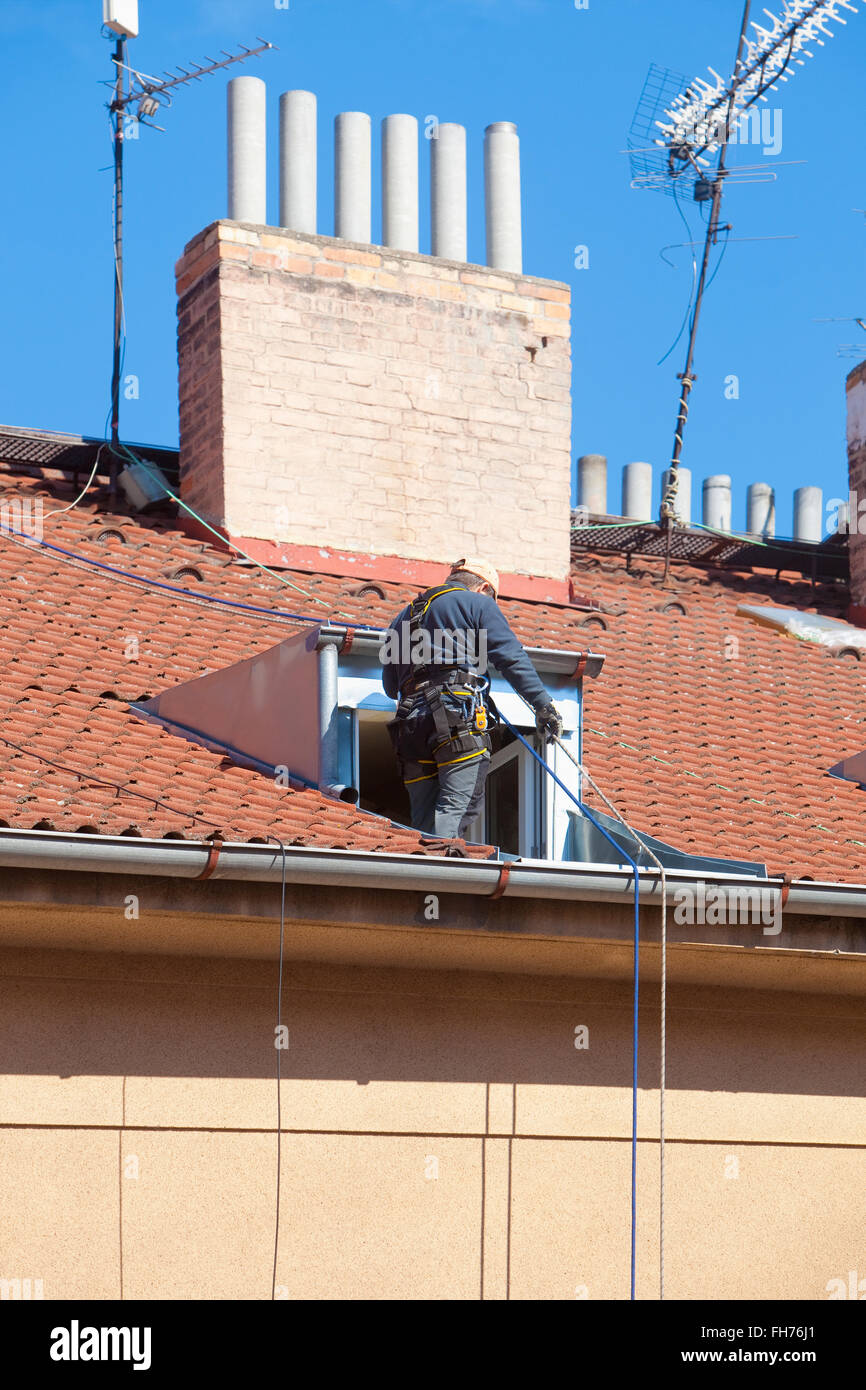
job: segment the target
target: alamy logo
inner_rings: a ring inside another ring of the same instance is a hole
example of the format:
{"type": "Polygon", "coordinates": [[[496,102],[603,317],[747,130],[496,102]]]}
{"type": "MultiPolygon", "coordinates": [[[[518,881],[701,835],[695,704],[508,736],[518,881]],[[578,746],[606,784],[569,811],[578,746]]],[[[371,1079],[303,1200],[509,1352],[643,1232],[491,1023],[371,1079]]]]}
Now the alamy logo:
{"type": "Polygon", "coordinates": [[[763,925],[763,935],[778,935],[782,926],[782,898],[780,890],[773,889],[719,886],[707,886],[704,881],[699,881],[693,886],[684,886],[674,891],[674,921],[680,925],[721,925],[736,924],[763,925]]]}
{"type": "Polygon", "coordinates": [[[825,530],[827,535],[859,535],[866,534],[866,497],[859,496],[856,491],[850,490],[846,499],[835,497],[829,499],[826,504],[826,517],[825,530]]]}
{"type": "Polygon", "coordinates": [[[762,146],[764,156],[778,155],[782,149],[782,109],[768,107],[761,109],[755,107],[732,117],[728,122],[727,112],[710,115],[690,126],[677,124],[664,128],[666,138],[656,143],[689,144],[699,149],[714,143],[747,144],[762,146]]]}
{"type": "Polygon", "coordinates": [[[858,1279],[858,1270],[849,1270],[847,1284],[845,1280],[837,1277],[828,1281],[825,1287],[829,1297],[828,1301],[845,1300],[866,1301],[866,1278],[858,1279]]]}
{"type": "Polygon", "coordinates": [[[379,660],[382,665],[417,666],[424,667],[432,665],[453,666],[465,665],[483,673],[487,666],[487,641],[485,629],[454,630],[438,628],[432,629],[417,628],[413,633],[407,620],[397,629],[389,629],[380,647],[379,660]]]}
{"type": "Polygon", "coordinates": [[[69,1327],[58,1326],[52,1329],[50,1355],[54,1361],[133,1361],[133,1370],[149,1370],[151,1365],[151,1327],[80,1327],[78,1320],[73,1319],[69,1327]]]}
{"type": "Polygon", "coordinates": [[[44,1299],[43,1286],[43,1279],[17,1278],[0,1278],[0,1301],[27,1301],[44,1299]]]}
{"type": "Polygon", "coordinates": [[[42,497],[28,498],[0,496],[0,532],[7,531],[16,534],[21,534],[40,541],[43,537],[44,503],[42,497]]]}

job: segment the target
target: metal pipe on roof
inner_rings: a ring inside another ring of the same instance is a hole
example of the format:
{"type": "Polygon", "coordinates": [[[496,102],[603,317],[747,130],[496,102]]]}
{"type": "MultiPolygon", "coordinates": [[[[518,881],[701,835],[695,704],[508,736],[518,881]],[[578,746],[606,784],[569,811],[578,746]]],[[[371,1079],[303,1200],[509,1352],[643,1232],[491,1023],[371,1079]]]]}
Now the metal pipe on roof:
{"type": "Polygon", "coordinates": [[[281,94],[279,108],[279,168],[280,200],[279,223],[281,227],[314,235],[317,231],[317,98],[311,91],[293,90],[281,94]]]}
{"type": "Polygon", "coordinates": [[[230,220],[267,225],[266,118],[266,84],[261,78],[243,74],[230,80],[227,86],[228,188],[228,216],[230,220]]]}
{"type": "Polygon", "coordinates": [[[371,243],[371,121],[369,115],[361,112],[343,112],[335,117],[335,237],[357,242],[371,243]]]}
{"type": "Polygon", "coordinates": [[[599,454],[586,454],[577,459],[577,505],[585,508],[591,515],[607,515],[607,457],[599,454]]]}
{"type": "Polygon", "coordinates": [[[775,497],[774,490],[769,484],[758,482],[749,485],[747,492],[747,504],[746,531],[750,534],[765,538],[775,536],[775,497]]]}
{"type": "Polygon", "coordinates": [[[637,520],[647,521],[652,519],[652,501],[653,475],[652,464],[645,462],[633,462],[624,466],[622,476],[622,516],[637,520]]]}
{"type": "Polygon", "coordinates": [[[522,239],[519,141],[516,124],[509,122],[496,122],[486,127],[484,140],[486,234],[487,264],[491,267],[518,273],[522,272],[522,239]]]}
{"type": "Polygon", "coordinates": [[[318,646],[319,714],[320,750],[319,784],[322,789],[336,791],[338,785],[339,769],[338,708],[339,657],[338,644],[325,641],[318,646]]]}
{"type": "Polygon", "coordinates": [[[730,532],[732,517],[731,488],[731,479],[729,475],[715,475],[704,479],[702,491],[702,520],[704,525],[720,531],[730,532]]]}
{"type": "MultiPolygon", "coordinates": [[[[0,866],[11,868],[130,874],[197,879],[207,864],[213,847],[208,843],[171,840],[131,840],[124,836],[106,837],[53,832],[4,830],[0,832],[0,866]]],[[[499,883],[502,862],[386,854],[375,852],[310,849],[286,846],[286,882],[342,887],[425,892],[437,891],[488,896],[499,883]]],[[[511,863],[507,896],[567,901],[627,903],[633,898],[632,870],[612,866],[532,862],[523,866],[518,859],[511,863]]],[[[866,919],[866,886],[802,881],[791,886],[784,911],[866,919]]],[[[282,854],[271,845],[224,843],[215,878],[242,881],[282,882],[282,854]]],[[[697,885],[781,891],[781,881],[744,876],[667,870],[669,895],[679,886],[697,885]]],[[[638,890],[643,901],[660,904],[660,882],[657,870],[641,870],[638,890]]],[[[777,938],[769,937],[767,945],[778,950],[777,938]]]]}
{"type": "Polygon", "coordinates": [[[806,486],[794,490],[794,539],[819,544],[823,538],[823,493],[821,488],[814,486],[806,486]]]}
{"type": "Polygon", "coordinates": [[[413,115],[396,114],[385,117],[382,124],[382,245],[417,253],[419,249],[418,121],[413,115]]]}
{"type": "Polygon", "coordinates": [[[467,207],[466,130],[461,124],[449,123],[437,123],[432,131],[430,141],[431,167],[431,252],[433,256],[463,262],[467,261],[467,207]]]}

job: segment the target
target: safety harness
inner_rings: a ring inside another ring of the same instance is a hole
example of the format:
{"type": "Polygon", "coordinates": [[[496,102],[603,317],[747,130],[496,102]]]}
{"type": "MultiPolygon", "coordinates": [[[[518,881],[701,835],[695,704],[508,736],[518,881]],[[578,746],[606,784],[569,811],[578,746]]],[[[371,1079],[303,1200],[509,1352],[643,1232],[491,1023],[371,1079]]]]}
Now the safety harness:
{"type": "MultiPolygon", "coordinates": [[[[491,747],[488,729],[490,720],[485,698],[490,682],[463,663],[447,666],[426,666],[418,663],[401,686],[397,718],[388,726],[402,765],[404,781],[408,783],[436,777],[440,768],[486,755],[491,747]],[[432,759],[405,757],[400,746],[411,715],[423,703],[428,708],[436,730],[436,740],[431,747],[432,759]]],[[[408,617],[410,652],[416,650],[414,639],[424,617],[434,600],[447,593],[464,591],[462,586],[443,585],[423,593],[410,605],[408,617]]]]}

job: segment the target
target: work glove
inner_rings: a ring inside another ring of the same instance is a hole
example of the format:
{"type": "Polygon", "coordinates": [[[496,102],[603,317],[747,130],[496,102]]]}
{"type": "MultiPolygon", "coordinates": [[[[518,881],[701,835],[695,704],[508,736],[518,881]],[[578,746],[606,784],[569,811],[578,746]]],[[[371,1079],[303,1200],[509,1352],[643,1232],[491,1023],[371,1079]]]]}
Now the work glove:
{"type": "Polygon", "coordinates": [[[539,734],[549,739],[559,738],[563,731],[562,719],[553,703],[547,703],[536,708],[536,728],[539,734]]]}

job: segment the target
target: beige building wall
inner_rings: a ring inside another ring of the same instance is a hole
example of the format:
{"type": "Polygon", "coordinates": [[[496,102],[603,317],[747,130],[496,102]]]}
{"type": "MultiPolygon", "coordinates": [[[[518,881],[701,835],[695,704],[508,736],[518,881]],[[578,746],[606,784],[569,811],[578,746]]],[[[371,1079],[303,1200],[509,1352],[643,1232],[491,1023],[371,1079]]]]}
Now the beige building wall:
{"type": "MultiPolygon", "coordinates": [[[[290,1047],[282,1053],[282,1152],[277,1297],[292,1299],[622,1299],[629,1295],[631,999],[628,985],[598,979],[286,964],[283,1002],[290,1047]]],[[[44,1298],[269,1299],[276,1205],[276,963],[20,949],[0,952],[0,999],[5,1039],[0,1102],[4,1219],[0,1226],[0,1279],[40,1281],[44,1298]]],[[[855,1270],[866,1294],[866,1051],[860,998],[676,985],[669,997],[667,1128],[667,1297],[678,1299],[824,1299],[855,1270]]],[[[647,986],[642,1021],[639,1169],[638,1296],[658,1295],[658,1000],[647,986]]]]}
{"type": "Polygon", "coordinates": [[[562,283],[329,238],[221,221],[195,237],[177,265],[181,491],[187,504],[235,537],[447,563],[464,554],[492,554],[503,572],[566,579],[569,562],[571,443],[569,288],[562,283]]]}

